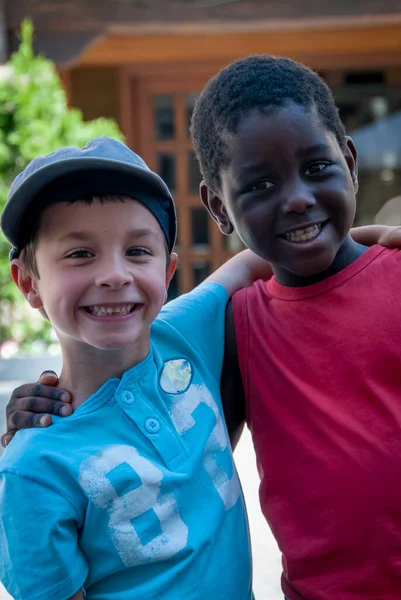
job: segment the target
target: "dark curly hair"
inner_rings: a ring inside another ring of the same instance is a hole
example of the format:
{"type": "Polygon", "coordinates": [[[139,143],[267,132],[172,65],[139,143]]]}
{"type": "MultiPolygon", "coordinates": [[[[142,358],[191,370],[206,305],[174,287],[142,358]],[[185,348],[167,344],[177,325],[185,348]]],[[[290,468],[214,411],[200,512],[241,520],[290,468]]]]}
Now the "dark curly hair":
{"type": "Polygon", "coordinates": [[[235,134],[242,118],[253,109],[268,110],[272,107],[280,107],[290,100],[302,106],[307,110],[316,109],[324,126],[335,135],[342,149],[345,147],[345,131],[331,92],[328,86],[317,74],[307,67],[288,58],[265,55],[253,55],[236,61],[226,67],[210,80],[199,96],[195,104],[191,125],[191,138],[204,180],[217,192],[220,188],[220,169],[227,165],[225,133],[235,134]]]}

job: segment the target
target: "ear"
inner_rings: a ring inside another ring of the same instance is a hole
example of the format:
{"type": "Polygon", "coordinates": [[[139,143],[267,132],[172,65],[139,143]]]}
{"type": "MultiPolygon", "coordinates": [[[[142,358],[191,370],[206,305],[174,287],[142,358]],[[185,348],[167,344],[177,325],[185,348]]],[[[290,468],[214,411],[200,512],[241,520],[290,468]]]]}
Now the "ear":
{"type": "Polygon", "coordinates": [[[200,184],[200,189],[199,187],[201,201],[213,219],[217,224],[221,232],[225,235],[230,235],[235,230],[228,216],[225,205],[217,194],[208,186],[204,180],[200,184]]]}
{"type": "Polygon", "coordinates": [[[355,145],[351,137],[346,136],[346,148],[344,152],[344,156],[348,166],[351,176],[353,182],[355,194],[358,190],[358,180],[357,157],[357,150],[355,145]]]}
{"type": "MultiPolygon", "coordinates": [[[[178,256],[176,253],[172,252],[170,255],[170,262],[167,270],[166,277],[166,290],[168,289],[171,281],[176,271],[177,266],[178,262],[178,256]]],[[[166,299],[167,297],[167,291],[166,293],[166,299]]]]}
{"type": "Polygon", "coordinates": [[[38,291],[35,278],[24,269],[21,263],[20,259],[13,259],[10,267],[12,279],[24,296],[32,308],[39,309],[44,307],[38,291]]]}

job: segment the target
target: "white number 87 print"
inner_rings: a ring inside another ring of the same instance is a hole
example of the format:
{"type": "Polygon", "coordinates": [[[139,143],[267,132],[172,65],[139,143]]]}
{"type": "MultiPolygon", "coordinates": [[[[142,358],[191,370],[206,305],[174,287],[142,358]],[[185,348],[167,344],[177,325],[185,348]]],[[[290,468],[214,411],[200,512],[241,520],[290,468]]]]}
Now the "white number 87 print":
{"type": "Polygon", "coordinates": [[[188,528],[181,518],[174,495],[161,493],[162,472],[149,460],[139,455],[135,448],[121,445],[108,447],[104,452],[88,459],[82,464],[80,474],[80,483],[90,499],[97,507],[107,510],[109,517],[109,532],[113,543],[124,564],[129,567],[145,563],[167,559],[186,547],[188,535],[188,528]],[[107,475],[114,469],[124,464],[128,464],[141,480],[141,485],[119,496],[107,475]],[[153,510],[160,523],[161,533],[146,543],[142,543],[134,524],[134,519],[150,510],[153,510]]]}
{"type": "MultiPolygon", "coordinates": [[[[122,445],[115,445],[83,462],[80,471],[80,483],[94,505],[107,511],[109,515],[109,531],[112,541],[124,564],[130,566],[167,559],[187,547],[188,528],[181,517],[174,494],[164,494],[161,489],[163,474],[154,463],[138,454],[134,447],[122,445]],[[140,485],[121,495],[118,494],[108,475],[122,465],[128,465],[140,480],[140,485]],[[160,524],[160,534],[143,544],[135,525],[134,519],[153,509],[160,524]]],[[[233,507],[240,496],[240,483],[234,466],[231,479],[215,458],[226,450],[229,444],[225,428],[218,407],[208,389],[203,385],[193,385],[185,392],[177,396],[171,412],[172,421],[180,435],[197,425],[193,415],[195,409],[201,404],[207,405],[215,415],[216,423],[206,443],[203,460],[203,466],[218,494],[226,511],[233,507]]]]}

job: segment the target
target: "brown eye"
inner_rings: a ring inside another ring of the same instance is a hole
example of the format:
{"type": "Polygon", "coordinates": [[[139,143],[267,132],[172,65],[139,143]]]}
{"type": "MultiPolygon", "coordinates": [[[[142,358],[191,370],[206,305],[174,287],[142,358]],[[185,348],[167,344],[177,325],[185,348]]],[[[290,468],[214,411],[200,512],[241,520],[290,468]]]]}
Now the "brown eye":
{"type": "Polygon", "coordinates": [[[261,191],[270,189],[275,186],[273,185],[275,184],[270,181],[266,180],[263,180],[256,183],[249,187],[249,191],[261,191]]]}
{"type": "Polygon", "coordinates": [[[132,247],[127,251],[127,255],[133,257],[148,256],[151,254],[150,251],[145,248],[141,247],[132,247]]]}
{"type": "Polygon", "coordinates": [[[93,256],[93,255],[90,251],[86,250],[76,250],[68,255],[67,258],[89,258],[93,256]]]}
{"type": "Polygon", "coordinates": [[[305,175],[309,176],[312,175],[316,175],[320,173],[328,167],[330,163],[326,162],[316,162],[318,163],[314,163],[308,167],[305,171],[305,175]]]}

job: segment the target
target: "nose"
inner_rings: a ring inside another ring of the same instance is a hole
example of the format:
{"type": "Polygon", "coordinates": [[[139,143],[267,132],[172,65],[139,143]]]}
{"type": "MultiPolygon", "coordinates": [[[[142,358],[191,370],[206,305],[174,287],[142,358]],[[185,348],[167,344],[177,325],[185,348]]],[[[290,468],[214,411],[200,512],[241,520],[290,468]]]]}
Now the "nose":
{"type": "Polygon", "coordinates": [[[97,264],[97,271],[95,275],[95,285],[98,287],[103,287],[105,286],[117,290],[133,282],[133,271],[132,273],[133,266],[124,257],[118,254],[106,257],[97,264]]]}
{"type": "Polygon", "coordinates": [[[309,208],[315,206],[316,202],[315,198],[307,183],[298,178],[293,184],[288,185],[284,191],[285,196],[282,205],[282,209],[284,213],[303,213],[309,208]]]}

